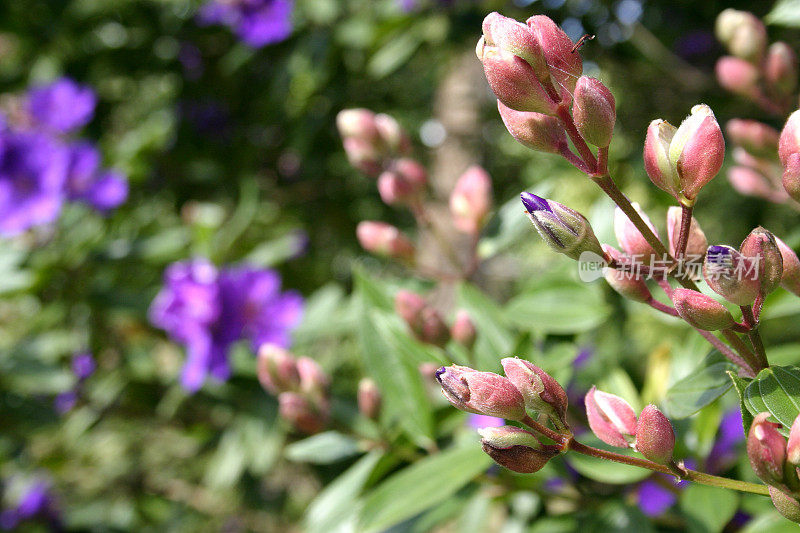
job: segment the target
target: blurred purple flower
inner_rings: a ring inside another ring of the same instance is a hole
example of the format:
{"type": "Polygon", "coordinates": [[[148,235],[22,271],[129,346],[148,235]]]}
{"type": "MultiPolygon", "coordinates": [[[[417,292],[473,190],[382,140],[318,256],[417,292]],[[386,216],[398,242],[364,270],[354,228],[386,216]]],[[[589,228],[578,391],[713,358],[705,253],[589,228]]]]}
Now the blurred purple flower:
{"type": "Polygon", "coordinates": [[[677,500],[677,495],[672,491],[651,479],[647,479],[638,485],[636,493],[637,502],[640,509],[645,515],[652,517],[659,516],[668,510],[677,500]]]}
{"type": "Polygon", "coordinates": [[[92,88],[78,83],[65,77],[46,85],[35,87],[28,92],[28,111],[38,124],[57,133],[67,133],[86,125],[93,117],[96,104],[96,94],[92,88]]]}
{"type": "Polygon", "coordinates": [[[505,420],[501,418],[486,415],[474,414],[470,414],[468,418],[468,426],[474,429],[479,429],[491,427],[500,427],[505,425],[505,420]]]}
{"type": "Polygon", "coordinates": [[[83,381],[92,375],[96,369],[95,361],[91,353],[87,352],[81,352],[74,355],[73,356],[71,364],[72,371],[79,380],[83,381]]]}
{"type": "Polygon", "coordinates": [[[65,414],[72,410],[77,403],[78,398],[78,394],[76,390],[70,390],[63,392],[56,395],[53,401],[54,409],[60,414],[65,414]]]}
{"type": "Polygon", "coordinates": [[[198,15],[199,22],[204,25],[223,24],[228,26],[248,45],[257,48],[282,41],[288,38],[292,31],[291,16],[293,5],[292,0],[213,0],[202,7],[198,15]]]}
{"type": "Polygon", "coordinates": [[[63,201],[63,189],[66,177],[68,155],[66,151],[58,142],[41,133],[6,130],[0,133],[0,235],[11,236],[18,234],[33,226],[51,222],[57,218],[63,201]]]}
{"type": "Polygon", "coordinates": [[[46,518],[54,531],[58,528],[59,520],[54,498],[48,483],[42,480],[36,480],[24,492],[15,507],[3,510],[0,514],[0,527],[7,530],[14,529],[22,522],[36,518],[46,518]]]}
{"type": "Polygon", "coordinates": [[[572,363],[573,369],[577,370],[583,368],[592,358],[594,354],[594,350],[590,347],[583,347],[578,353],[574,359],[572,363]]]}
{"type": "Polygon", "coordinates": [[[721,421],[715,442],[706,460],[706,470],[711,473],[718,473],[723,471],[729,467],[738,459],[737,447],[745,440],[741,412],[737,406],[724,415],[721,421]]]}
{"type": "Polygon", "coordinates": [[[302,296],[293,291],[280,292],[281,279],[275,271],[256,269],[244,266],[218,270],[204,259],[175,263],[168,268],[164,277],[164,287],[154,300],[150,310],[150,320],[157,326],[163,329],[175,340],[186,345],[188,354],[181,378],[183,386],[190,391],[198,390],[209,374],[220,381],[229,378],[228,349],[232,343],[242,338],[248,338],[256,350],[262,343],[271,342],[287,348],[290,342],[289,332],[300,322],[303,304],[302,296]]]}
{"type": "Polygon", "coordinates": [[[69,200],[77,200],[84,201],[100,211],[107,211],[119,206],[127,199],[128,191],[127,181],[123,175],[117,172],[103,169],[100,166],[101,157],[99,152],[90,142],[82,141],[69,145],[69,167],[67,177],[67,196],[69,200]]]}

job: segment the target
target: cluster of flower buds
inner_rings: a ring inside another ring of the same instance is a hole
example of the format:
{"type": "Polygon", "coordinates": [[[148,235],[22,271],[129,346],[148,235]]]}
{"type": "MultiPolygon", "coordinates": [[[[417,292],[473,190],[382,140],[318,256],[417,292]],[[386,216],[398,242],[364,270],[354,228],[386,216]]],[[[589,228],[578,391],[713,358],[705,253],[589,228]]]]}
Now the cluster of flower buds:
{"type": "Polygon", "coordinates": [[[467,310],[458,310],[451,327],[448,327],[438,310],[426,302],[424,297],[416,293],[405,290],[399,290],[395,297],[395,311],[406,323],[415,338],[425,343],[440,347],[444,347],[451,339],[471,350],[476,338],[476,328],[467,310]]]}
{"type": "Polygon", "coordinates": [[[779,431],[781,424],[769,421],[770,413],[762,412],[754,417],[747,438],[747,454],[754,471],[759,478],[770,486],[770,494],[777,510],[791,521],[800,522],[800,469],[800,415],[795,419],[789,432],[788,441],[779,431]]]}
{"type": "MultiPolygon", "coordinates": [[[[566,413],[568,401],[565,391],[555,380],[540,368],[525,360],[517,358],[505,358],[501,361],[506,377],[490,372],[482,372],[466,367],[455,365],[439,368],[436,372],[436,378],[441,386],[443,394],[452,405],[463,411],[517,421],[529,420],[531,413],[540,420],[550,420],[558,431],[567,433],[566,413]]],[[[543,444],[535,434],[514,426],[503,426],[479,430],[484,451],[498,463],[511,470],[523,473],[531,473],[540,470],[548,460],[560,452],[560,446],[543,444]]]]}
{"type": "Polygon", "coordinates": [[[380,414],[382,401],[382,397],[379,389],[376,383],[370,378],[364,378],[358,383],[357,396],[357,403],[359,411],[364,417],[373,420],[377,420],[380,414]]]}
{"type": "Polygon", "coordinates": [[[295,358],[290,352],[276,345],[267,343],[261,346],[258,352],[257,369],[258,378],[263,388],[278,399],[280,416],[297,430],[307,434],[317,433],[325,427],[330,416],[329,379],[313,359],[306,357],[295,358]]]}
{"type": "Polygon", "coordinates": [[[797,57],[789,45],[783,42],[776,42],[768,46],[768,39],[765,25],[752,13],[727,8],[719,14],[716,23],[716,36],[731,55],[720,58],[716,66],[716,73],[719,84],[728,90],[750,99],[772,112],[779,111],[786,107],[797,87],[798,69],[797,57]]]}
{"type": "Polygon", "coordinates": [[[384,170],[393,159],[406,154],[410,151],[410,142],[406,133],[394,118],[385,114],[376,114],[366,109],[348,109],[340,112],[337,117],[336,122],[348,158],[351,164],[369,176],[376,177],[384,170]]]}
{"type": "Polygon", "coordinates": [[[777,159],[779,136],[779,132],[770,126],[754,120],[732,119],[726,125],[726,135],[734,146],[733,157],[736,164],[728,170],[728,178],[732,186],[743,195],[759,197],[775,203],[785,203],[789,198],[782,184],[782,171],[777,159]]]}
{"type": "Polygon", "coordinates": [[[650,460],[663,465],[672,462],[675,439],[673,428],[667,417],[652,404],[645,407],[637,418],[634,410],[625,400],[618,396],[600,391],[593,387],[585,396],[585,404],[588,421],[592,432],[605,443],[617,447],[634,449],[650,460]]]}

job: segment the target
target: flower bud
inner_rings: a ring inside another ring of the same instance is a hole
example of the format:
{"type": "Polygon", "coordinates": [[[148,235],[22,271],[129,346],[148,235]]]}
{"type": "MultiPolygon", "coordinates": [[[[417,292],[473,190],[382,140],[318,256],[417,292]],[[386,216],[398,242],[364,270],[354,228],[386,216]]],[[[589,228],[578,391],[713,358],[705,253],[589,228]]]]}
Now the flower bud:
{"type": "Polygon", "coordinates": [[[609,445],[624,448],[629,447],[629,439],[633,438],[636,433],[637,423],[635,413],[630,405],[623,399],[615,395],[599,391],[593,386],[585,397],[585,403],[588,421],[591,429],[596,436],[609,445]]]}
{"type": "Polygon", "coordinates": [[[343,139],[343,146],[349,162],[352,166],[370,177],[375,177],[379,175],[382,167],[382,155],[374,144],[362,138],[352,137],[347,137],[343,139]]]}
{"type": "Polygon", "coordinates": [[[703,267],[703,273],[705,281],[713,291],[732,303],[743,306],[752,304],[760,289],[760,283],[758,277],[758,269],[755,261],[743,255],[736,250],[728,246],[710,246],[707,251],[703,267]]]}
{"type": "Polygon", "coordinates": [[[559,450],[557,446],[541,444],[534,434],[517,427],[511,426],[503,426],[494,428],[486,428],[478,430],[482,438],[481,442],[483,450],[496,462],[507,469],[520,473],[533,473],[539,470],[552,458],[559,454],[559,450]]]}
{"type": "Polygon", "coordinates": [[[783,272],[781,280],[781,286],[796,295],[800,296],[800,260],[795,252],[783,241],[777,237],[775,238],[782,256],[783,272]]]}
{"type": "Polygon", "coordinates": [[[526,25],[508,17],[503,16],[494,11],[485,17],[482,26],[484,39],[487,44],[509,52],[529,63],[539,81],[549,80],[549,73],[544,52],[534,32],[526,25]]]}
{"type": "Polygon", "coordinates": [[[544,52],[549,69],[557,90],[559,90],[562,99],[568,101],[571,93],[575,91],[577,79],[582,75],[582,60],[579,53],[573,52],[574,44],[564,31],[549,17],[542,15],[537,15],[529,18],[526,22],[536,36],[544,52]]]}
{"type": "Polygon", "coordinates": [[[650,404],[644,408],[640,414],[636,429],[636,435],[635,448],[646,458],[660,464],[665,464],[672,460],[675,443],[675,435],[670,422],[665,415],[658,410],[654,405],[650,404]]]}
{"type": "Polygon", "coordinates": [[[288,351],[275,344],[267,343],[259,347],[257,359],[257,376],[263,388],[271,394],[276,394],[286,391],[296,389],[300,383],[300,377],[295,360],[288,351]]]}
{"type": "Polygon", "coordinates": [[[421,324],[421,330],[419,335],[419,339],[424,342],[440,347],[444,347],[450,339],[450,334],[447,326],[444,322],[441,316],[437,310],[431,307],[425,307],[420,314],[421,324]]]}
{"type": "Polygon", "coordinates": [[[367,418],[375,420],[379,416],[382,399],[381,395],[376,383],[371,378],[362,378],[359,383],[357,393],[357,400],[359,412],[367,418]]]}
{"type": "Polygon", "coordinates": [[[798,68],[798,62],[797,57],[791,47],[784,42],[775,42],[769,48],[764,67],[764,73],[766,81],[779,92],[786,95],[792,94],[795,90],[797,86],[798,68]]]}
{"type": "Polygon", "coordinates": [[[794,153],[789,156],[786,161],[782,179],[783,188],[790,197],[796,201],[800,201],[800,153],[794,153]]]}
{"type": "Polygon", "coordinates": [[[773,188],[769,179],[760,172],[749,167],[739,166],[730,167],[727,173],[729,181],[735,190],[744,195],[763,198],[772,201],[775,197],[776,192],[773,188]]]}
{"type": "Polygon", "coordinates": [[[699,104],[692,107],[690,116],[683,121],[676,131],[670,143],[669,152],[669,159],[680,178],[681,192],[686,199],[693,200],[697,195],[702,187],[715,177],[721,168],[724,159],[725,147],[723,135],[712,110],[707,105],[699,104]]]}
{"type": "Polygon", "coordinates": [[[476,328],[467,310],[462,309],[457,312],[456,317],[451,328],[450,334],[454,341],[462,345],[468,349],[471,349],[476,339],[476,328]]]}
{"type": "Polygon", "coordinates": [[[448,367],[442,367],[436,371],[436,378],[441,385],[443,394],[454,407],[467,412],[499,417],[509,420],[521,420],[526,417],[525,402],[521,394],[508,379],[490,372],[479,372],[471,368],[455,365],[448,367]]]}
{"type": "Polygon", "coordinates": [[[573,98],[574,102],[572,110],[575,124],[582,137],[590,144],[600,147],[606,147],[610,144],[616,119],[615,100],[608,88],[600,80],[582,75],[577,82],[573,98]]]}
{"type": "Polygon", "coordinates": [[[747,60],[755,64],[759,63],[765,52],[767,40],[767,33],[765,25],[755,16],[751,13],[728,8],[718,15],[715,27],[715,32],[718,38],[734,56],[747,60]]]}
{"type": "Polygon", "coordinates": [[[779,140],[778,150],[780,161],[785,168],[789,158],[792,154],[800,153],[800,109],[792,113],[788,118],[781,132],[779,140]]]}
{"type": "Polygon", "coordinates": [[[726,124],[726,133],[733,143],[742,147],[748,152],[758,156],[773,157],[777,150],[778,142],[780,134],[777,130],[768,125],[754,120],[738,119],[731,119],[726,124]]]}
{"type": "Polygon", "coordinates": [[[800,502],[792,496],[773,486],[768,486],[769,493],[774,506],[781,515],[791,521],[796,523],[800,523],[800,502]]]}
{"type": "MultiPolygon", "coordinates": [[[[652,296],[643,277],[640,273],[614,269],[609,267],[605,271],[605,278],[608,283],[616,292],[629,299],[643,303],[650,300],[652,296]]],[[[603,244],[602,248],[605,253],[618,260],[623,255],[609,245],[603,244]]]]}
{"type": "Polygon", "coordinates": [[[783,272],[783,263],[781,253],[773,234],[761,227],[757,227],[745,238],[740,247],[740,253],[749,258],[754,258],[757,269],[761,292],[764,295],[771,293],[779,286],[783,272]]]}
{"type": "Polygon", "coordinates": [[[712,298],[697,291],[689,289],[678,288],[673,291],[672,296],[673,305],[681,318],[694,327],[706,331],[714,331],[729,328],[735,324],[734,318],[724,306],[712,298]]]}
{"type": "Polygon", "coordinates": [[[308,357],[301,357],[297,359],[297,369],[300,380],[300,390],[305,394],[314,397],[320,397],[325,395],[329,385],[329,379],[315,360],[308,357]]]}
{"type": "Polygon", "coordinates": [[[483,226],[491,209],[492,201],[491,179],[487,172],[479,166],[475,165],[468,168],[459,178],[450,196],[449,204],[455,227],[462,232],[474,235],[478,234],[483,226]]]}
{"type": "Polygon", "coordinates": [[[645,141],[643,154],[645,169],[653,184],[678,199],[680,198],[681,183],[677,170],[669,159],[669,147],[677,129],[669,123],[659,118],[651,122],[648,128],[645,141]]]}
{"type": "Polygon", "coordinates": [[[800,414],[795,419],[790,430],[787,445],[787,460],[791,465],[800,466],[800,414]]]}
{"type": "Polygon", "coordinates": [[[500,115],[509,133],[519,142],[525,146],[534,150],[552,153],[561,153],[568,145],[564,128],[557,118],[540,113],[519,111],[513,110],[498,100],[497,104],[500,115]]]}
{"type": "Polygon", "coordinates": [[[568,403],[568,398],[560,384],[542,369],[523,359],[509,357],[501,360],[504,371],[510,382],[518,389],[525,399],[526,408],[536,411],[554,415],[564,425],[568,403]]]}
{"type": "Polygon", "coordinates": [[[416,336],[420,336],[422,331],[422,312],[427,306],[423,297],[415,293],[404,290],[399,290],[395,297],[395,310],[400,317],[407,323],[409,327],[416,336]]]}
{"type": "Polygon", "coordinates": [[[427,184],[427,172],[424,166],[414,159],[408,158],[402,158],[392,161],[391,170],[401,176],[404,180],[410,184],[415,191],[421,192],[427,184]]]}
{"type": "Polygon", "coordinates": [[[729,91],[747,97],[752,97],[758,94],[758,90],[759,70],[755,65],[737,57],[725,56],[718,60],[715,67],[715,71],[718,83],[724,88],[729,91]]]}
{"type": "Polygon", "coordinates": [[[391,171],[384,171],[378,178],[377,183],[377,187],[382,200],[388,205],[407,205],[418,197],[418,191],[401,174],[391,171]]]}
{"type": "Polygon", "coordinates": [[[322,430],[326,422],[327,415],[324,411],[314,406],[307,398],[300,394],[293,392],[283,392],[278,395],[280,417],[287,421],[300,432],[308,434],[313,434],[322,430]]]}
{"type": "Polygon", "coordinates": [[[374,119],[376,128],[385,147],[393,154],[405,154],[409,153],[411,148],[410,141],[406,133],[396,120],[392,117],[386,114],[377,114],[374,119]]]}
{"type": "MultiPolygon", "coordinates": [[[[635,258],[637,256],[642,258],[646,264],[650,263],[650,259],[655,256],[655,251],[646,240],[636,227],[619,207],[616,207],[614,217],[614,232],[620,246],[626,254],[635,258]]],[[[647,225],[657,237],[658,233],[649,218],[640,208],[639,204],[634,202],[632,205],[647,225]]]]}
{"type": "Polygon", "coordinates": [[[379,133],[375,123],[375,115],[371,110],[360,108],[342,110],[337,114],[336,123],[339,133],[342,138],[355,137],[373,143],[377,142],[379,138],[379,133]]]}
{"type": "MultiPolygon", "coordinates": [[[[708,243],[705,235],[696,219],[692,216],[691,220],[686,249],[686,256],[691,257],[703,257],[708,246],[708,243]]],[[[668,209],[667,218],[667,230],[670,254],[676,257],[682,218],[682,209],[677,206],[672,206],[668,209]]]]}
{"type": "Polygon", "coordinates": [[[589,251],[597,254],[602,257],[603,251],[587,219],[577,212],[559,203],[542,198],[527,192],[522,192],[521,199],[529,218],[546,244],[556,251],[576,260],[585,252],[589,251]]]}
{"type": "Polygon", "coordinates": [[[766,483],[772,485],[779,485],[784,483],[784,466],[786,459],[786,441],[777,429],[782,425],[767,420],[770,415],[767,411],[757,414],[754,419],[747,437],[747,454],[753,469],[757,476],[766,483]]]}
{"type": "Polygon", "coordinates": [[[356,233],[360,244],[366,250],[372,253],[389,257],[403,259],[412,259],[415,253],[415,248],[411,241],[395,227],[385,223],[377,221],[363,221],[358,224],[356,233]]]}

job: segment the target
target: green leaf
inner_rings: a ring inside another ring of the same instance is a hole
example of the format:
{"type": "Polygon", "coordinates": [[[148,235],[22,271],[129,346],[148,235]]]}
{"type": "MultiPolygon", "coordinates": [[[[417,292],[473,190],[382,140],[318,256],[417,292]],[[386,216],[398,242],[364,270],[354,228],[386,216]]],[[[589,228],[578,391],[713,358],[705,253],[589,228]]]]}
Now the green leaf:
{"type": "Polygon", "coordinates": [[[779,430],[784,434],[788,434],[788,430],[800,412],[800,368],[787,366],[774,366],[762,370],[750,384],[745,388],[744,399],[745,404],[752,415],[767,411],[784,427],[779,430]]]}
{"type": "Polygon", "coordinates": [[[734,515],[738,507],[739,497],[734,491],[692,483],[682,494],[680,500],[680,507],[687,517],[689,524],[689,531],[694,532],[712,533],[721,531],[734,515]]]}
{"type": "Polygon", "coordinates": [[[338,526],[349,521],[354,516],[357,509],[355,505],[358,495],[378,462],[382,458],[382,453],[373,451],[363,457],[321,491],[308,507],[305,517],[305,531],[309,533],[326,533],[337,530],[338,526]]]}
{"type": "Polygon", "coordinates": [[[424,459],[396,473],[371,492],[364,501],[360,516],[358,531],[365,532],[383,531],[428,509],[447,499],[470,481],[489,467],[491,460],[477,444],[450,449],[424,459]]]}
{"type": "Polygon", "coordinates": [[[718,398],[730,388],[732,384],[726,373],[728,370],[735,371],[737,367],[729,361],[717,350],[712,350],[694,371],[670,387],[664,401],[664,410],[668,417],[679,419],[687,417],[695,413],[718,398]]]}
{"type": "MultiPolygon", "coordinates": [[[[586,477],[601,482],[611,484],[628,484],[643,480],[653,473],[649,470],[638,467],[613,462],[589,456],[573,453],[566,459],[573,468],[586,477]]],[[[635,452],[622,450],[607,445],[595,437],[587,435],[584,443],[591,446],[632,456],[635,452]]]]}
{"type": "Polygon", "coordinates": [[[335,431],[326,431],[301,440],[290,445],[285,448],[285,457],[291,461],[315,464],[327,464],[337,462],[359,453],[360,449],[357,441],[353,438],[335,431]]]}
{"type": "Polygon", "coordinates": [[[800,27],[800,0],[779,0],[773,7],[771,11],[765,16],[764,20],[769,24],[790,27],[800,27]]]}
{"type": "Polygon", "coordinates": [[[489,298],[473,285],[465,283],[458,287],[458,299],[459,305],[468,311],[476,327],[478,334],[474,350],[481,370],[490,371],[499,370],[499,362],[502,357],[510,356],[515,343],[516,336],[511,330],[502,310],[489,298]]]}
{"type": "Polygon", "coordinates": [[[610,309],[597,288],[587,284],[568,280],[538,286],[512,299],[506,306],[506,315],[511,322],[522,329],[551,334],[564,334],[588,331],[600,325],[608,316],[610,309]]]}
{"type": "Polygon", "coordinates": [[[741,378],[732,371],[727,371],[727,372],[740,399],[740,408],[742,415],[742,419],[744,434],[747,435],[752,424],[753,418],[754,418],[747,408],[745,401],[745,390],[747,385],[753,380],[741,378]]]}
{"type": "Polygon", "coordinates": [[[590,533],[605,533],[612,531],[615,533],[650,533],[655,531],[651,522],[636,506],[628,505],[618,501],[612,501],[603,505],[600,509],[591,511],[588,523],[583,524],[581,530],[590,533]]]}

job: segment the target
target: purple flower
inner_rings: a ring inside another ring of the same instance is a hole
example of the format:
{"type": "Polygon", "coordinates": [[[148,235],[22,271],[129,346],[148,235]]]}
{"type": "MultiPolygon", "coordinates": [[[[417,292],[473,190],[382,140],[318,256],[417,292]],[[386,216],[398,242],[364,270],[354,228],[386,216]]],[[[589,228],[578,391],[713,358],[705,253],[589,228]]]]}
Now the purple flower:
{"type": "Polygon", "coordinates": [[[100,211],[106,211],[117,207],[127,199],[128,191],[127,180],[118,172],[101,169],[100,165],[101,157],[99,151],[89,142],[81,141],[68,146],[69,156],[69,165],[66,184],[68,199],[84,201],[100,211]]]}
{"type": "Polygon", "coordinates": [[[78,83],[68,78],[64,77],[49,84],[33,88],[28,92],[28,112],[40,125],[57,133],[67,133],[86,125],[93,117],[96,104],[96,95],[92,88],[78,83]]]}
{"type": "Polygon", "coordinates": [[[165,285],[151,306],[150,319],[157,326],[165,330],[173,339],[187,346],[187,360],[183,368],[181,380],[184,387],[191,391],[198,390],[209,374],[220,381],[229,378],[228,351],[231,344],[243,338],[249,339],[254,349],[267,342],[286,347],[290,344],[289,331],[298,324],[302,313],[303,299],[298,293],[292,291],[280,292],[281,279],[275,271],[257,269],[244,266],[218,270],[204,259],[172,264],[165,273],[165,285]]]}
{"type": "Polygon", "coordinates": [[[62,415],[67,413],[73,409],[77,403],[78,399],[78,395],[76,390],[69,390],[64,392],[63,392],[56,395],[53,402],[54,407],[57,412],[62,415]]]}
{"type": "Polygon", "coordinates": [[[468,418],[468,425],[475,430],[490,427],[500,427],[506,424],[502,418],[485,415],[475,414],[470,414],[468,418]]]}
{"type": "Polygon", "coordinates": [[[74,355],[72,359],[71,366],[73,372],[78,379],[82,381],[88,378],[94,373],[96,365],[92,354],[88,352],[81,352],[74,355]]]}
{"type": "Polygon", "coordinates": [[[212,0],[201,8],[198,18],[200,23],[205,25],[216,24],[223,24],[228,26],[248,45],[257,48],[282,41],[288,38],[292,32],[291,15],[293,4],[292,0],[212,0]]]}
{"type": "Polygon", "coordinates": [[[18,234],[33,226],[51,222],[56,219],[60,211],[63,199],[63,187],[65,182],[68,158],[67,151],[58,143],[42,133],[5,130],[0,135],[0,235],[11,236],[18,234]]]}
{"type": "Polygon", "coordinates": [[[668,510],[677,500],[677,495],[672,491],[651,479],[647,479],[639,484],[636,493],[638,505],[641,511],[646,515],[652,517],[659,516],[668,510]]]}
{"type": "Polygon", "coordinates": [[[0,514],[0,527],[8,530],[16,528],[21,522],[39,517],[47,519],[55,530],[59,522],[54,499],[48,483],[42,480],[37,480],[32,483],[23,493],[15,507],[3,510],[0,514]]]}
{"type": "Polygon", "coordinates": [[[738,457],[737,447],[745,440],[741,413],[738,407],[736,407],[724,415],[721,421],[715,442],[706,460],[706,470],[711,473],[717,473],[723,471],[736,461],[738,457]]]}

